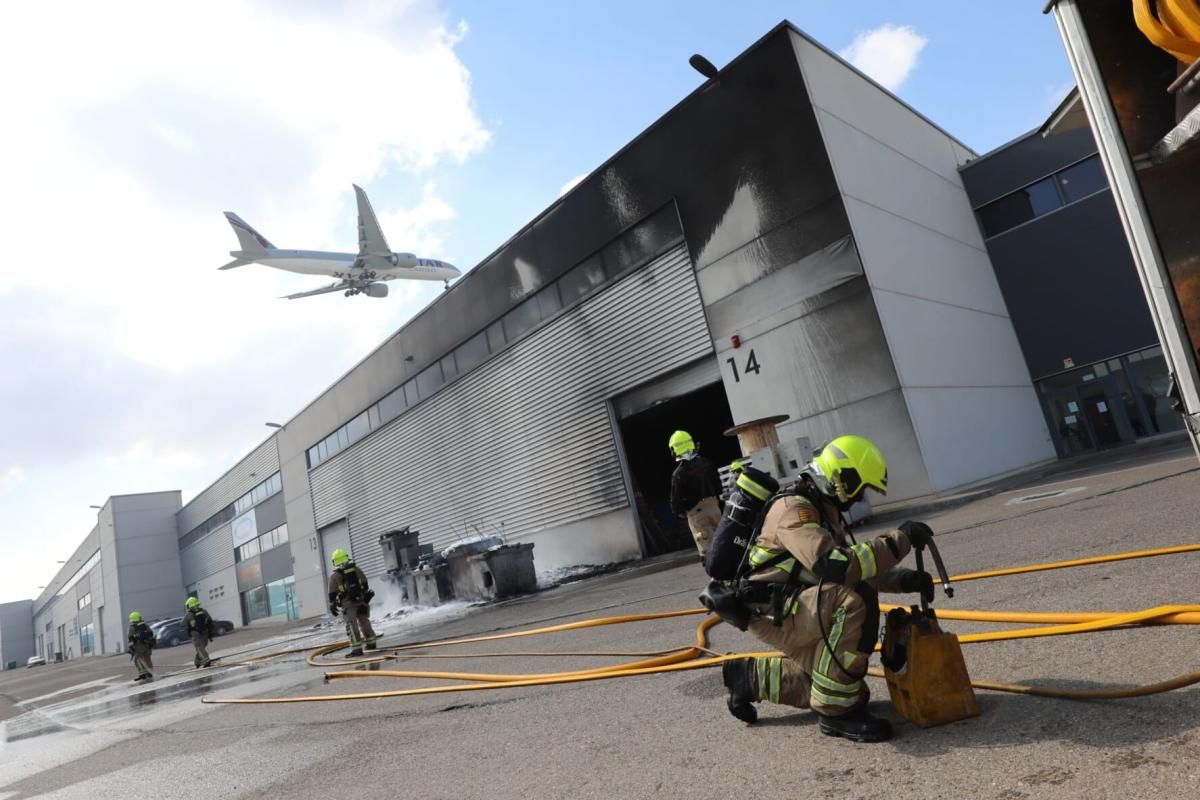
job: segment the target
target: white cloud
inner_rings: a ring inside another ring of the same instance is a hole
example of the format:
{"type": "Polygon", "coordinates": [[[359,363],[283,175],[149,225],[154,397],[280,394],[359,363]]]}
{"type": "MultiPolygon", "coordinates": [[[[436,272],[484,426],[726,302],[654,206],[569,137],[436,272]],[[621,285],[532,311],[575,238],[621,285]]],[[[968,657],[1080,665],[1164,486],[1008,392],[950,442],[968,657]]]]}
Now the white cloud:
{"type": "Polygon", "coordinates": [[[562,186],[559,192],[559,197],[563,196],[571,190],[586,178],[588,173],[584,173],[574,177],[562,186]]]}
{"type": "MultiPolygon", "coordinates": [[[[389,299],[324,296],[290,302],[279,295],[320,286],[323,280],[256,267],[217,272],[237,243],[220,212],[235,210],[279,246],[331,250],[355,249],[353,182],[366,186],[393,247],[449,260],[443,227],[455,214],[435,180],[487,147],[490,134],[476,114],[470,74],[456,53],[467,26],[447,23],[438,0],[296,3],[265,0],[199,4],[70,1],[6,5],[0,30],[0,115],[16,124],[0,124],[0,216],[5,222],[5,258],[0,261],[0,361],[13,367],[0,372],[0,489],[11,529],[53,533],[55,549],[73,548],[95,520],[87,506],[112,493],[203,488],[269,432],[261,422],[288,418],[442,289],[440,285],[394,283],[389,299]]],[[[44,539],[20,537],[11,572],[0,564],[0,584],[13,599],[42,577],[28,567],[53,558],[44,539]]]]}
{"type": "Polygon", "coordinates": [[[842,57],[890,91],[895,91],[902,85],[917,65],[919,55],[927,43],[927,38],[911,27],[887,24],[858,34],[848,47],[839,53],[842,57]]]}
{"type": "Polygon", "coordinates": [[[0,493],[8,492],[26,481],[26,476],[24,470],[19,467],[10,467],[0,474],[0,493]]]}

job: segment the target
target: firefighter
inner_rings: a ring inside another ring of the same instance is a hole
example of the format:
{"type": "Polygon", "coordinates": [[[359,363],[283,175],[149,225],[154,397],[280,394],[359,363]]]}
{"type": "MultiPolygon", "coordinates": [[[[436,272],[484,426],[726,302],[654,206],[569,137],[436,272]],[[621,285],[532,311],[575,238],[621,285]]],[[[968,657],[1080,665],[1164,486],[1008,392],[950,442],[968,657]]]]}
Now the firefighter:
{"type": "Polygon", "coordinates": [[[185,605],[187,610],[183,620],[185,631],[189,634],[196,651],[194,662],[196,668],[204,668],[210,666],[211,660],[207,652],[207,646],[216,633],[213,621],[209,613],[201,607],[198,598],[192,596],[187,598],[185,605]]]}
{"type": "Polygon", "coordinates": [[[678,464],[671,478],[670,505],[672,513],[685,516],[702,560],[706,555],[713,532],[720,521],[721,511],[718,501],[722,488],[717,470],[713,463],[698,453],[697,444],[689,433],[677,430],[669,439],[669,447],[678,464]]]}
{"type": "Polygon", "coordinates": [[[155,637],[148,624],[142,621],[142,616],[138,611],[130,612],[129,619],[130,624],[127,637],[128,648],[135,667],[139,671],[135,681],[148,681],[152,679],[152,666],[151,651],[155,643],[155,637]]]}
{"type": "Polygon", "coordinates": [[[871,441],[857,436],[840,436],[822,448],[803,474],[795,492],[782,492],[766,509],[758,538],[749,551],[748,598],[757,615],[748,628],[759,639],[780,650],[784,655],[725,662],[722,675],[729,694],[727,705],[732,715],[749,724],[757,720],[754,703],[764,701],[812,709],[818,716],[820,732],[862,742],[881,742],[891,737],[890,723],[867,712],[869,692],[864,679],[878,636],[879,612],[877,592],[917,592],[932,600],[934,582],[928,573],[895,567],[913,547],[926,547],[933,533],[923,522],[907,522],[868,541],[855,544],[841,515],[869,488],[886,493],[887,469],[883,455],[871,441]]]}
{"type": "Polygon", "coordinates": [[[369,603],[375,592],[370,590],[366,576],[351,560],[346,552],[339,548],[330,555],[334,570],[330,576],[328,596],[330,613],[336,617],[340,610],[344,615],[346,629],[351,648],[346,658],[362,656],[364,645],[366,650],[375,650],[378,638],[372,628],[369,617],[369,603]]]}

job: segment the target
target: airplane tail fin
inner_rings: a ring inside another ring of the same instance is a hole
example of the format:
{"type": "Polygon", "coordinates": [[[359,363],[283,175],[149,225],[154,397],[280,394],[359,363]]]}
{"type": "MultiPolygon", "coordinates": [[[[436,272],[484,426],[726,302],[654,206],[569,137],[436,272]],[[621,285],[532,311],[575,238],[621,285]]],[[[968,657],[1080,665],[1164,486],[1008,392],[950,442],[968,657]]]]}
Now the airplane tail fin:
{"type": "MultiPolygon", "coordinates": [[[[225,212],[225,216],[237,236],[242,251],[248,253],[264,253],[269,250],[276,249],[274,245],[236,214],[232,212],[225,212]]],[[[221,268],[224,269],[242,265],[235,262],[221,268]]]]}

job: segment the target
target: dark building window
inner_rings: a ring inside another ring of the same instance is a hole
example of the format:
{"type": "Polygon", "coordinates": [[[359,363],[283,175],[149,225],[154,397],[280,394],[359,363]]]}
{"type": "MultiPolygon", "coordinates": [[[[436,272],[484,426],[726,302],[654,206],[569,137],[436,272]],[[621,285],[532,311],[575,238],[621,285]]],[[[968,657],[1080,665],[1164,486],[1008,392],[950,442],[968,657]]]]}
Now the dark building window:
{"type": "Polygon", "coordinates": [[[1107,187],[1107,183],[1098,156],[1093,156],[1059,173],[1057,177],[1063,196],[1068,203],[1082,199],[1107,187]]]}
{"type": "Polygon", "coordinates": [[[1052,177],[1038,182],[982,207],[978,212],[986,236],[993,236],[1055,209],[1062,205],[1052,177]]]}
{"type": "Polygon", "coordinates": [[[1065,169],[1048,178],[1043,179],[981,207],[976,211],[986,238],[990,238],[1061,207],[1087,197],[1107,187],[1106,179],[1097,156],[1092,156],[1065,169]]]}
{"type": "Polygon", "coordinates": [[[444,383],[440,362],[434,364],[417,375],[415,381],[421,398],[427,398],[436,392],[444,383]]]}

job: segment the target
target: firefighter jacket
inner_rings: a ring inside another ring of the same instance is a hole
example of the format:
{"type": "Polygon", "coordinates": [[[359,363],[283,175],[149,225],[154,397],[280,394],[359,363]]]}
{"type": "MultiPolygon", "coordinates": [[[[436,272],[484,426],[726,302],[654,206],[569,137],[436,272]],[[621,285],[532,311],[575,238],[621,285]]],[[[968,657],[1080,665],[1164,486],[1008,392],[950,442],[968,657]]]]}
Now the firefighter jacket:
{"type": "Polygon", "coordinates": [[[195,633],[199,633],[210,639],[214,638],[215,632],[215,627],[211,617],[207,611],[200,607],[188,610],[183,619],[183,624],[186,632],[190,635],[195,633]]]}
{"type": "Polygon", "coordinates": [[[127,637],[128,649],[133,650],[141,647],[148,648],[152,648],[155,641],[155,637],[149,625],[143,621],[143,622],[132,623],[129,628],[127,637]]]}
{"type": "Polygon", "coordinates": [[[718,471],[712,462],[702,456],[697,455],[691,458],[680,460],[671,478],[670,507],[673,514],[681,515],[692,509],[702,500],[707,497],[719,497],[722,489],[718,471]]]}
{"type": "Polygon", "coordinates": [[[752,581],[787,582],[790,578],[801,587],[814,586],[820,583],[852,586],[864,580],[881,591],[899,593],[901,576],[909,570],[894,569],[910,551],[911,544],[906,534],[898,530],[890,530],[871,540],[854,544],[839,512],[832,504],[821,499],[814,501],[802,495],[785,495],[774,502],[767,511],[758,537],[749,554],[752,581]],[[801,572],[793,577],[795,569],[801,572]]]}
{"type": "Polygon", "coordinates": [[[331,610],[347,602],[358,603],[368,602],[369,585],[366,576],[352,561],[333,570],[329,579],[328,593],[331,610]]]}

